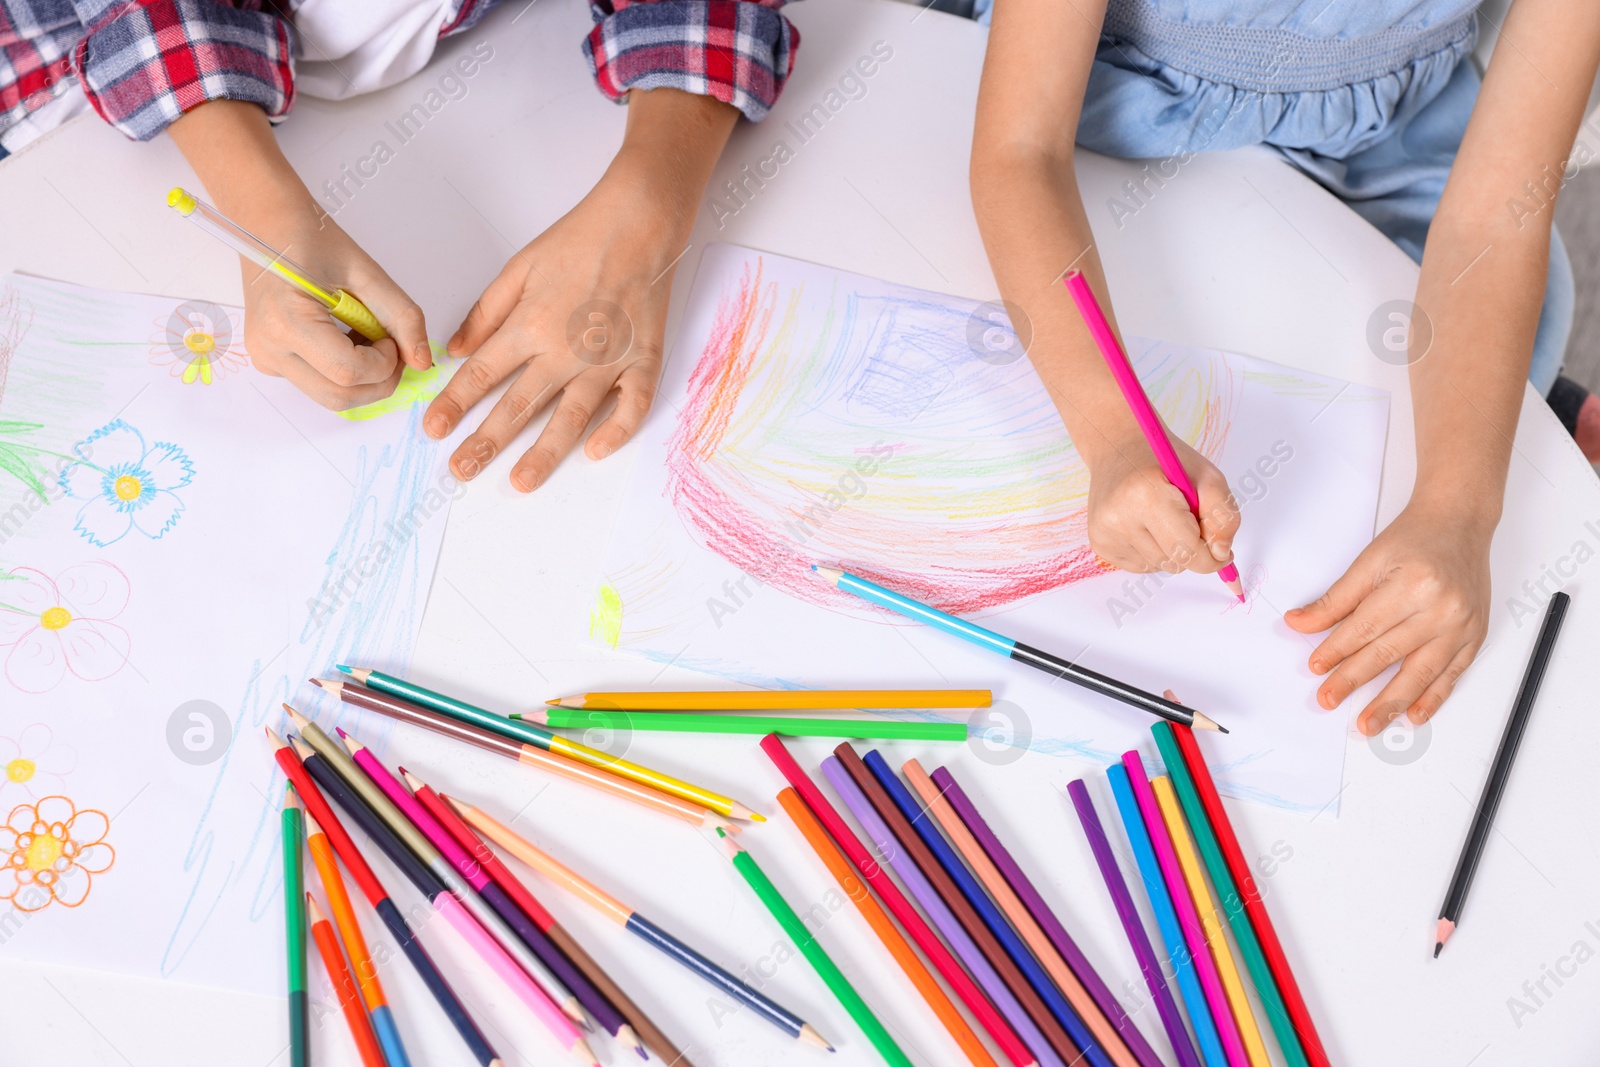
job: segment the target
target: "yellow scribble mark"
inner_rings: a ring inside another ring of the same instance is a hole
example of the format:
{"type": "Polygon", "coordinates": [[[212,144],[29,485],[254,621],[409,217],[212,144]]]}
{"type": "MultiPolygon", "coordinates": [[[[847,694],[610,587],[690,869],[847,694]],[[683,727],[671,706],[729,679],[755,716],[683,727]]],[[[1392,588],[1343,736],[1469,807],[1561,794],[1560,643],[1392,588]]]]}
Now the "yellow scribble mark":
{"type": "Polygon", "coordinates": [[[60,606],[55,606],[45,610],[40,616],[40,624],[45,630],[56,631],[63,629],[71,623],[73,616],[69,610],[60,606]]]}
{"type": "Polygon", "coordinates": [[[62,855],[64,848],[64,841],[49,832],[38,832],[28,845],[24,854],[26,867],[34,872],[52,870],[62,855]]]}
{"type": "Polygon", "coordinates": [[[198,379],[202,384],[209,385],[212,381],[211,359],[207,356],[202,354],[190,361],[186,366],[181,376],[182,383],[191,384],[198,379]]]}
{"type": "Polygon", "coordinates": [[[450,359],[444,346],[430,340],[429,344],[434,358],[433,366],[424,371],[417,371],[408,365],[404,370],[394,393],[388,397],[363,406],[339,412],[340,417],[353,421],[365,421],[408,409],[416,404],[430,402],[443,389],[446,380],[443,372],[450,359]]]}
{"type": "Polygon", "coordinates": [[[212,334],[200,330],[196,330],[186,334],[183,340],[186,348],[193,354],[202,356],[210,354],[216,348],[216,340],[212,334]]]}
{"type": "Polygon", "coordinates": [[[19,757],[7,762],[5,769],[6,778],[10,781],[16,783],[23,783],[32,779],[36,771],[36,765],[34,761],[23,757],[19,757]]]}
{"type": "Polygon", "coordinates": [[[124,475],[117,478],[113,484],[113,492],[120,501],[132,501],[138,499],[143,491],[142,482],[136,477],[129,475],[124,475]]]}
{"type": "Polygon", "coordinates": [[[590,637],[602,640],[611,648],[617,648],[620,639],[623,605],[621,597],[614,585],[605,582],[598,591],[596,601],[590,615],[590,637]]]}

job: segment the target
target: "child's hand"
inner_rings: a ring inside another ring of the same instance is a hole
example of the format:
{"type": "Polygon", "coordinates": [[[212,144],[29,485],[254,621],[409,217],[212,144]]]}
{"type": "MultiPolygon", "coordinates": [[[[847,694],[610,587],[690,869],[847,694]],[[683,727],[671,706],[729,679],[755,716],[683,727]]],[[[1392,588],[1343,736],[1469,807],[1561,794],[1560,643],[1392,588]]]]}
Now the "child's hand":
{"type": "Polygon", "coordinates": [[[665,88],[630,91],[625,141],[608,170],[584,200],[514,256],[478,300],[447,346],[452,355],[469,357],[427,410],[423,428],[436,439],[448,435],[470,408],[507,377],[515,376],[510,388],[450,459],[453,474],[469,480],[508,445],[535,414],[553,403],[552,415],[534,443],[515,463],[509,478],[516,489],[528,493],[543,483],[582,435],[614,389],[616,408],[589,437],[585,451],[592,460],[609,456],[638,430],[653,402],[662,363],[663,337],[673,269],[685,251],[705,185],[739,112],[712,97],[665,88]]]}
{"type": "Polygon", "coordinates": [[[1409,507],[1359,555],[1344,575],[1316,602],[1287,612],[1284,621],[1303,634],[1335,628],[1310,656],[1311,671],[1328,677],[1317,691],[1320,705],[1333,710],[1354,690],[1400,660],[1403,666],[1359,715],[1358,728],[1369,737],[1378,733],[1403,712],[1418,726],[1434,716],[1485,640],[1490,599],[1489,543],[1493,525],[1486,532],[1446,516],[1420,514],[1409,507]]]}
{"type": "Polygon", "coordinates": [[[515,379],[478,428],[463,441],[450,460],[456,478],[470,480],[507,447],[535,414],[553,403],[554,411],[533,445],[522,454],[509,473],[514,488],[526,493],[539,487],[576,444],[612,391],[617,390],[616,407],[588,439],[585,451],[592,460],[609,456],[636,432],[652,405],[660,372],[664,330],[674,258],[684,250],[676,229],[664,237],[654,203],[634,191],[615,189],[604,179],[586,199],[515,255],[490,284],[447,344],[451,355],[469,357],[427,409],[424,430],[436,439],[447,436],[469,409],[509,375],[515,379]]]}
{"type": "Polygon", "coordinates": [[[1121,569],[1139,573],[1155,571],[1214,573],[1232,558],[1231,545],[1240,523],[1239,509],[1220,470],[1175,435],[1171,441],[1199,496],[1202,521],[1198,524],[1181,491],[1168,481],[1143,437],[1131,439],[1103,455],[1099,463],[1091,466],[1088,512],[1088,533],[1091,546],[1101,559],[1121,569]]]}
{"type": "Polygon", "coordinates": [[[329,217],[320,221],[300,219],[297,224],[255,223],[255,233],[272,240],[322,284],[342,288],[359,298],[384,325],[391,336],[373,343],[330,317],[322,302],[268,274],[252,261],[242,261],[246,308],[245,345],[256,368],[267,375],[284,377],[320,405],[339,412],[391,396],[406,363],[421,371],[433,364],[422,311],[329,217]]]}
{"type": "Polygon", "coordinates": [[[184,114],[167,129],[224,215],[305,269],[320,284],[345,290],[365,304],[391,336],[372,343],[333,320],[321,302],[248,260],[242,260],[246,312],[245,344],[255,368],[267,374],[284,377],[321,405],[337,411],[363,405],[393,394],[405,362],[420,371],[432,365],[423,313],[414,301],[320,208],[280,150],[263,110],[254,104],[231,100],[211,100],[184,114]]]}

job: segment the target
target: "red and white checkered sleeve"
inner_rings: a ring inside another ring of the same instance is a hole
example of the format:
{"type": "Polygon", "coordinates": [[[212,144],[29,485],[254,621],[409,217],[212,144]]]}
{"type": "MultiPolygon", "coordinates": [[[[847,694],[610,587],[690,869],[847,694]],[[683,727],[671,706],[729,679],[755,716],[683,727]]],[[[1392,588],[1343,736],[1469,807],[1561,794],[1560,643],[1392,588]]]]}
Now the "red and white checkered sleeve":
{"type": "Polygon", "coordinates": [[[72,65],[92,106],[104,119],[132,138],[148,141],[183,114],[209,100],[230,99],[259,104],[272,119],[283,116],[293,104],[294,91],[291,29],[285,19],[259,9],[259,0],[232,5],[216,0],[73,0],[86,32],[72,53],[72,65]]]}
{"type": "Polygon", "coordinates": [[[583,45],[600,90],[613,99],[620,99],[631,89],[669,87],[714,97],[738,108],[749,120],[758,121],[771,109],[791,71],[800,37],[793,25],[779,11],[785,0],[590,0],[596,23],[583,45]]]}

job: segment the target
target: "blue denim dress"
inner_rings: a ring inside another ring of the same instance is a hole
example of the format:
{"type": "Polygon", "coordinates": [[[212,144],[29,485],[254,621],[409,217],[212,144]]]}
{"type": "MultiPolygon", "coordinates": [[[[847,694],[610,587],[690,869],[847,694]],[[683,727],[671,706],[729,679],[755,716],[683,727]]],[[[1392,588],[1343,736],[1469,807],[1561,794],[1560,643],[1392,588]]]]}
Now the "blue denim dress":
{"type": "MultiPolygon", "coordinates": [[[[1439,202],[1479,90],[1479,74],[1468,58],[1476,38],[1476,0],[1110,0],[1077,134],[1080,146],[1123,158],[1160,158],[1251,145],[1270,146],[1420,261],[1428,227],[1439,202]]],[[[1545,394],[1559,372],[1573,318],[1575,283],[1560,237],[1553,232],[1549,276],[1528,379],[1545,394]]],[[[993,0],[978,0],[978,18],[986,23],[993,0]]]]}

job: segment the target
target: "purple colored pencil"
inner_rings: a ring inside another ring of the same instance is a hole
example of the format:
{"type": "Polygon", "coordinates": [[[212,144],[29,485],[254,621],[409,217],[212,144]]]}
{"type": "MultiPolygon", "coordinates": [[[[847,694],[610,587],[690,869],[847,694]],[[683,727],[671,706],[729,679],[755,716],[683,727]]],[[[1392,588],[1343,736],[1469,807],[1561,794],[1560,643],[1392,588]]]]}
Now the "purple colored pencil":
{"type": "Polygon", "coordinates": [[[947,768],[941,767],[930,776],[1056,949],[1121,1035],[1129,1050],[1143,1067],[1165,1067],[1162,1061],[1097,973],[1040,894],[947,768]]]}
{"type": "Polygon", "coordinates": [[[1249,1063],[1247,1054],[1207,941],[1202,924],[1191,896],[1156,797],[1138,752],[1130,749],[1122,759],[1171,898],[1202,988],[1229,1064],[1249,1063]]]}
{"type": "Polygon", "coordinates": [[[1102,824],[1082,779],[1068,783],[1068,791],[1127,936],[1156,1005],[1162,1023],[1183,1067],[1199,1067],[1188,1032],[1163,975],[1161,967],[1111,849],[1102,824]]]}
{"type": "Polygon", "coordinates": [[[878,854],[885,857],[906,888],[990,999],[1037,1058],[1041,1067],[1065,1067],[1060,1058],[906,851],[837,758],[829,755],[821,764],[821,769],[878,850],[878,854]]]}

